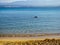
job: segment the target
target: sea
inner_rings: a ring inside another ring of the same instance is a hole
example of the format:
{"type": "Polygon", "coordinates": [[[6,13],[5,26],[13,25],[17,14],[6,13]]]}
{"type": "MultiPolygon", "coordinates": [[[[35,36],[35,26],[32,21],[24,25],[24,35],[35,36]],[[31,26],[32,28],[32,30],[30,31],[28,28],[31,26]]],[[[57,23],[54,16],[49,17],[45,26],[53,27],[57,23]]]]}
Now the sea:
{"type": "Polygon", "coordinates": [[[33,34],[46,33],[60,33],[60,7],[24,7],[10,8],[6,8],[2,7],[1,9],[0,7],[0,34],[33,34]],[[34,17],[37,16],[37,18],[34,17]]]}

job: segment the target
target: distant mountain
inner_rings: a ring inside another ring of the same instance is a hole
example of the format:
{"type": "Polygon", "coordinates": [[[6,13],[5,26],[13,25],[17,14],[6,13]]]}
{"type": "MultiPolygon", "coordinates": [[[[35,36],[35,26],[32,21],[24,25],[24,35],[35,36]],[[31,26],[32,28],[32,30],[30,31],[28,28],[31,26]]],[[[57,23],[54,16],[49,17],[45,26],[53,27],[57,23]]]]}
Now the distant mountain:
{"type": "Polygon", "coordinates": [[[42,6],[43,4],[41,5],[41,4],[38,5],[38,4],[36,4],[36,2],[33,3],[33,1],[31,2],[31,1],[16,1],[16,2],[12,2],[12,3],[0,3],[0,7],[60,7],[60,6],[42,6]],[[39,6],[40,5],[40,6],[39,6]]]}
{"type": "Polygon", "coordinates": [[[25,1],[15,1],[17,2],[9,3],[0,3],[0,7],[30,7],[30,5],[32,8],[32,4],[31,6],[29,2],[25,1]]]}

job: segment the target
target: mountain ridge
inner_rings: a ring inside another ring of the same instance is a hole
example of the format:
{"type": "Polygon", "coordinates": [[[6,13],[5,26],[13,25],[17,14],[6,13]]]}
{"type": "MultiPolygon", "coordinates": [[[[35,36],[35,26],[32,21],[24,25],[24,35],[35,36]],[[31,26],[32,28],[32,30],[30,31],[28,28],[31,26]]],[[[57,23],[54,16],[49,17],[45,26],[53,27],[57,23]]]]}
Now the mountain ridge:
{"type": "Polygon", "coordinates": [[[60,7],[60,6],[37,6],[39,5],[35,6],[37,5],[32,5],[31,2],[25,1],[15,1],[17,2],[7,3],[0,3],[0,7],[60,7]]]}

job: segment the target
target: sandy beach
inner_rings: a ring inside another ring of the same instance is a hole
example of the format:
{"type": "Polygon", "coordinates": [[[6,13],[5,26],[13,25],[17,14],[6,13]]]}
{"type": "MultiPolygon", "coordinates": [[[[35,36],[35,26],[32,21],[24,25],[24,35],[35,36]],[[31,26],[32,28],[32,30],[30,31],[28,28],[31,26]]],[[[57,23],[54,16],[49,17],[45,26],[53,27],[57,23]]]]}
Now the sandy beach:
{"type": "Polygon", "coordinates": [[[14,37],[16,36],[10,37],[0,37],[0,41],[23,41],[34,40],[38,40],[51,39],[60,39],[60,34],[46,34],[42,35],[40,34],[36,34],[32,36],[30,35],[31,36],[26,36],[26,35],[23,37],[14,37]]]}
{"type": "Polygon", "coordinates": [[[21,37],[21,34],[20,37],[14,37],[17,35],[13,35],[13,37],[0,37],[0,45],[60,45],[60,34],[43,34],[45,35],[38,34],[34,34],[36,35],[31,36],[33,35],[27,35],[29,36],[24,35],[24,37],[21,37]]]}

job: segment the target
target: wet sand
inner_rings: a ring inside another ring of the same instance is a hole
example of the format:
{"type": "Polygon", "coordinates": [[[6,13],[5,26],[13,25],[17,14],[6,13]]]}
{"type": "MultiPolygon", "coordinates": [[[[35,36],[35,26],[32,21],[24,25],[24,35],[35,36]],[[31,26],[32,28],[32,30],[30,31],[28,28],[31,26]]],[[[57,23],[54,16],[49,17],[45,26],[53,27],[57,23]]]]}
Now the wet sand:
{"type": "Polygon", "coordinates": [[[39,40],[52,39],[60,39],[60,34],[44,34],[46,35],[36,36],[31,36],[19,37],[0,37],[0,41],[22,41],[35,40],[39,40]]]}

